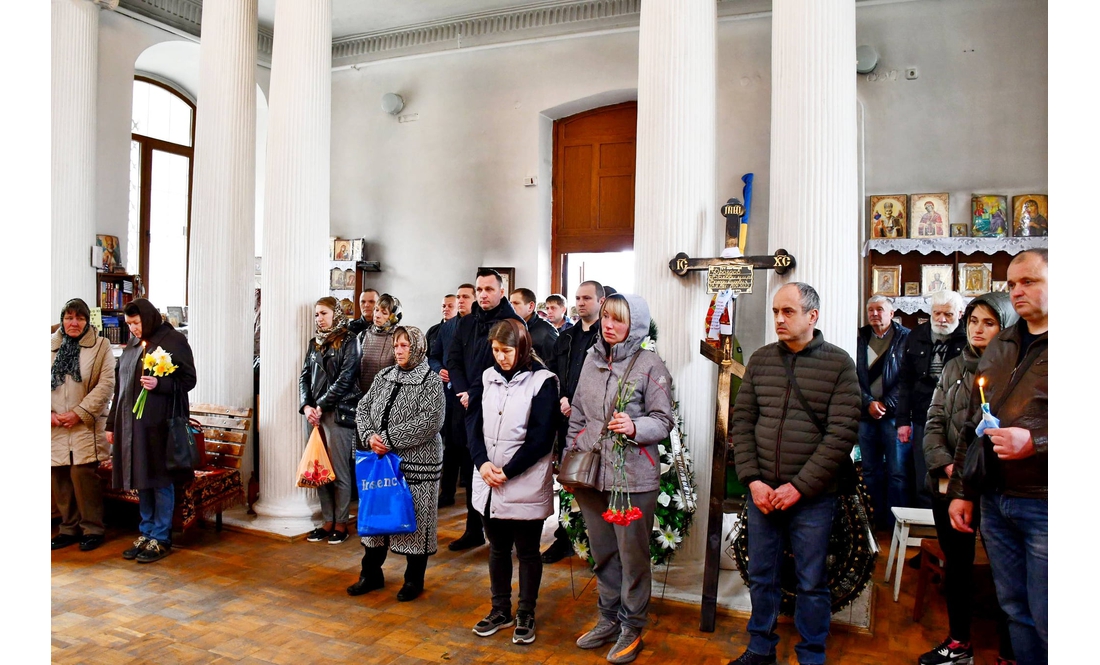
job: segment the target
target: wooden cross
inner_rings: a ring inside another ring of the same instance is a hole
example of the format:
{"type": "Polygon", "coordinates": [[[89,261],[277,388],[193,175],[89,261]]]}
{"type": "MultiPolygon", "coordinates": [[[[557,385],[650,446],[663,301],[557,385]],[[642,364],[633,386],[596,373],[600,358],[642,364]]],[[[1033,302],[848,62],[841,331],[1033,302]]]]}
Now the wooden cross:
{"type": "MultiPolygon", "coordinates": [[[[743,379],[745,366],[733,358],[733,336],[719,333],[720,345],[716,348],[703,339],[700,343],[700,353],[719,367],[716,401],[716,410],[703,585],[700,631],[713,632],[715,627],[722,535],[726,471],[729,462],[728,423],[732,375],[743,379]]],[[[734,288],[739,292],[751,292],[752,271],[770,269],[781,275],[795,267],[795,257],[783,249],[779,249],[772,255],[725,258],[690,258],[684,253],[677,254],[669,263],[670,271],[682,277],[691,271],[706,270],[713,276],[713,269],[728,266],[739,266],[748,276],[748,289],[734,288]]],[[[721,210],[726,219],[726,248],[738,247],[742,235],[741,220],[745,208],[737,198],[731,198],[721,210]]],[[[731,329],[735,323],[736,304],[736,298],[728,304],[731,329]]],[[[717,280],[707,279],[712,285],[717,280]]]]}

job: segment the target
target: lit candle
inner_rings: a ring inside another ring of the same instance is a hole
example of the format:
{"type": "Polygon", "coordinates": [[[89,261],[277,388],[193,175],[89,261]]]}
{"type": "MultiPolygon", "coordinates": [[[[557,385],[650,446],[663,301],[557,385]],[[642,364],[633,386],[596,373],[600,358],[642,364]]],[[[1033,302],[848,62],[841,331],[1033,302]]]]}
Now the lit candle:
{"type": "Polygon", "coordinates": [[[983,405],[987,403],[984,394],[984,388],[985,380],[983,376],[978,379],[979,392],[980,391],[981,402],[983,405]]]}

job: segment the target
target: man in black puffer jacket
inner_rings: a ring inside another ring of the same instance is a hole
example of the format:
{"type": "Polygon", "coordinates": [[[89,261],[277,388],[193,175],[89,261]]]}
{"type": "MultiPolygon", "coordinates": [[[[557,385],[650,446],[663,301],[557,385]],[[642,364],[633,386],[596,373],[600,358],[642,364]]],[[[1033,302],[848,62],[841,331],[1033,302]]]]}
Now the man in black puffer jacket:
{"type": "Polygon", "coordinates": [[[798,661],[810,665],[825,663],[825,644],[831,617],[831,595],[828,585],[826,560],[836,503],[837,475],[857,440],[861,395],[853,359],[842,349],[827,342],[815,327],[819,312],[819,296],[812,286],[794,281],[779,289],[773,300],[773,312],[778,342],[764,346],[751,356],[734,406],[730,434],[734,447],[737,476],[752,494],[748,507],[748,573],[752,611],[748,624],[750,639],[747,650],[730,665],[763,665],[776,662],[777,636],[774,631],[781,597],[779,562],[785,542],[790,542],[799,583],[795,606],[795,624],[803,639],[795,648],[798,661]]]}
{"type": "MultiPolygon", "coordinates": [[[[467,442],[480,438],[474,436],[473,431],[480,419],[483,372],[494,364],[488,333],[493,324],[500,320],[515,319],[524,322],[515,312],[509,302],[503,298],[503,280],[497,271],[490,269],[480,269],[477,273],[475,288],[477,303],[470,315],[460,318],[447,357],[447,369],[454,392],[465,410],[467,442]]],[[[472,506],[472,475],[467,480],[466,502],[467,506],[467,521],[464,534],[447,546],[452,551],[459,551],[484,544],[483,526],[480,514],[472,506]]]]}

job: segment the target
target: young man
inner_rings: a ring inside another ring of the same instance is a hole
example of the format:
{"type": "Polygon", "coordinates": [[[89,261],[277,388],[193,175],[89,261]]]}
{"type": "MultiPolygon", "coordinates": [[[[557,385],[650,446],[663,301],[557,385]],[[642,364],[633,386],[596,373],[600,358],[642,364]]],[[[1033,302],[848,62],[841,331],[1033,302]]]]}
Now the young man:
{"type": "Polygon", "coordinates": [[[441,481],[440,506],[453,505],[459,477],[468,479],[472,473],[472,468],[466,440],[464,417],[465,411],[458,399],[449,378],[449,373],[446,367],[450,346],[460,318],[470,314],[475,295],[475,286],[464,282],[456,291],[456,315],[441,326],[436,336],[435,343],[429,346],[428,362],[431,369],[439,375],[444,385],[446,401],[446,414],[442,432],[445,443],[444,458],[444,472],[441,481]],[[447,455],[458,460],[457,470],[452,470],[448,476],[447,455]],[[450,504],[444,500],[449,497],[450,504]]]}
{"type": "Polygon", "coordinates": [[[361,291],[359,298],[359,304],[362,316],[349,322],[347,327],[350,333],[357,335],[368,328],[371,324],[373,319],[373,312],[379,297],[379,292],[372,288],[361,291]]]}
{"type": "MultiPolygon", "coordinates": [[[[461,467],[461,457],[451,443],[450,433],[446,426],[447,419],[445,415],[444,426],[441,431],[444,447],[442,476],[438,503],[439,507],[443,507],[453,505],[455,501],[454,496],[456,491],[458,474],[461,467]]],[[[429,368],[438,373],[442,366],[441,362],[438,367],[432,360],[431,355],[436,349],[442,346],[439,337],[440,332],[445,323],[458,316],[457,299],[456,294],[447,294],[443,299],[441,306],[442,320],[429,328],[426,334],[429,357],[429,368]]],[[[443,350],[440,348],[440,357],[443,350]]]]}
{"type": "Polygon", "coordinates": [[[536,312],[536,296],[530,289],[519,288],[512,291],[509,297],[509,301],[516,313],[525,321],[532,340],[534,351],[548,366],[551,362],[558,333],[554,326],[544,319],[538,316],[536,312]]]}
{"type": "Polygon", "coordinates": [[[777,626],[780,598],[780,572],[784,543],[790,543],[798,582],[794,621],[802,639],[794,648],[800,665],[825,664],[825,645],[831,618],[831,600],[826,565],[828,544],[835,510],[838,469],[849,462],[849,454],[857,439],[861,399],[854,362],[843,349],[826,342],[815,326],[819,313],[819,295],[810,285],[793,281],[778,290],[773,299],[772,310],[778,341],[760,348],[750,357],[730,422],[737,476],[752,492],[748,506],[748,574],[752,610],[748,625],[750,639],[747,650],[729,665],[763,665],[776,663],[777,626]]]}
{"type": "Polygon", "coordinates": [[[555,328],[558,331],[559,335],[573,326],[573,322],[566,316],[567,312],[566,302],[563,296],[559,294],[551,294],[546,300],[547,319],[555,328]]]}

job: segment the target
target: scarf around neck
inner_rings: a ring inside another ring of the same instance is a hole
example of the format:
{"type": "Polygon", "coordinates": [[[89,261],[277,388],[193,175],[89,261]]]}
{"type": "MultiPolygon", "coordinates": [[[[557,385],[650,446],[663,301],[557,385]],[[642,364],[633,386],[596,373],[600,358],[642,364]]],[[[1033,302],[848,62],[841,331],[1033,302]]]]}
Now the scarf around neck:
{"type": "Polygon", "coordinates": [[[333,310],[333,322],[331,328],[323,329],[315,323],[315,332],[314,341],[318,350],[328,344],[332,344],[347,334],[348,319],[342,308],[338,307],[333,310]]]}
{"type": "Polygon", "coordinates": [[[397,366],[403,371],[410,371],[414,369],[424,361],[427,351],[427,346],[425,337],[423,333],[418,327],[412,326],[404,326],[403,328],[408,334],[410,345],[410,353],[408,362],[404,365],[397,366]]]}

